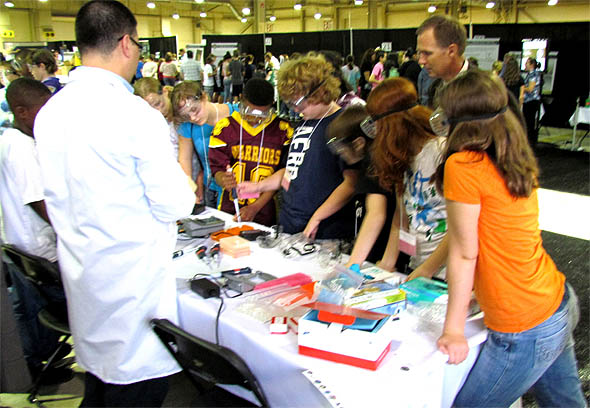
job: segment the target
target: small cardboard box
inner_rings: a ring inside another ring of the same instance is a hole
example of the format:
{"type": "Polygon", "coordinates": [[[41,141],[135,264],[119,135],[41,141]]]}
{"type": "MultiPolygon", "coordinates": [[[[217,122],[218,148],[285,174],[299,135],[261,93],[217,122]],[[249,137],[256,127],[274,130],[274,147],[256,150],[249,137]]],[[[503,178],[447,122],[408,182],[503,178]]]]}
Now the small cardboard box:
{"type": "Polygon", "coordinates": [[[391,342],[394,336],[396,317],[337,305],[316,302],[308,306],[312,309],[299,320],[299,328],[298,337],[299,353],[310,356],[373,370],[377,369],[389,351],[391,342]]]}

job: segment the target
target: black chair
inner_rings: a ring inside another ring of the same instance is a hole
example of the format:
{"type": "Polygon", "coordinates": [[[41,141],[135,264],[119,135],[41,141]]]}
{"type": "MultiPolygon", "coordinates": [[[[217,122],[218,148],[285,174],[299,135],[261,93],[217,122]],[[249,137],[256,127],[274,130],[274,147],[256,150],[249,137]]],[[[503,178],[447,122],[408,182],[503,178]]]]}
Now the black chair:
{"type": "MultiPolygon", "coordinates": [[[[60,288],[63,290],[59,269],[56,264],[52,263],[44,258],[29,254],[11,245],[4,244],[1,249],[7,257],[11,260],[28,281],[32,283],[42,295],[50,288],[60,288]]],[[[57,332],[63,336],[56,349],[44,365],[41,370],[30,389],[28,399],[32,403],[40,405],[51,400],[43,401],[38,399],[37,395],[45,373],[60,353],[60,351],[66,344],[71,335],[68,320],[67,307],[64,301],[57,303],[48,299],[47,306],[40,310],[38,314],[39,321],[45,326],[57,332]]]]}
{"type": "Polygon", "coordinates": [[[252,392],[258,400],[261,406],[266,407],[270,406],[260,385],[244,361],[236,353],[229,349],[193,336],[166,319],[153,319],[151,323],[153,329],[168,350],[172,354],[201,395],[199,397],[203,406],[218,406],[223,403],[227,406],[256,406],[248,401],[233,395],[216,385],[236,385],[252,392]],[[213,401],[206,400],[213,397],[213,401]]]}

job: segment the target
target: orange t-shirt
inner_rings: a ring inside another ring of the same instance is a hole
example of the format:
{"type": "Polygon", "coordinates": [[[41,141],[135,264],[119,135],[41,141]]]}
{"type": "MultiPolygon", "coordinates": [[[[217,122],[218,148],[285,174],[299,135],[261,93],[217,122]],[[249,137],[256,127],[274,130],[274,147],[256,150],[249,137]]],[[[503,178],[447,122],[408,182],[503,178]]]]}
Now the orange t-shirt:
{"type": "Polygon", "coordinates": [[[549,318],[558,308],[563,298],[565,277],[557,268],[543,247],[538,221],[538,199],[536,189],[528,198],[515,198],[511,196],[498,170],[485,153],[461,152],[452,155],[445,164],[444,183],[445,199],[468,204],[479,204],[481,208],[478,221],[478,256],[476,265],[474,285],[476,297],[485,315],[484,322],[492,330],[511,333],[521,332],[532,328],[549,318]]]}

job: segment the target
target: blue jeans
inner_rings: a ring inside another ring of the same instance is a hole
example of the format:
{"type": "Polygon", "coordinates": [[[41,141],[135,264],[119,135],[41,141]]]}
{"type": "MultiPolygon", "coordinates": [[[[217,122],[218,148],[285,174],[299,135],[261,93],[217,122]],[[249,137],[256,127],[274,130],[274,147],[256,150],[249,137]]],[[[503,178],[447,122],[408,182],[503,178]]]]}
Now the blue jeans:
{"type": "Polygon", "coordinates": [[[37,316],[40,310],[48,305],[46,297],[57,303],[65,302],[65,297],[61,288],[46,288],[45,298],[23,275],[13,263],[5,263],[8,272],[11,280],[11,285],[9,288],[9,294],[11,298],[13,307],[13,311],[21,339],[24,356],[30,367],[38,367],[56,350],[60,335],[56,332],[48,328],[40,323],[37,316]]]}
{"type": "Polygon", "coordinates": [[[231,102],[232,98],[231,91],[232,81],[231,83],[231,78],[224,78],[223,82],[224,92],[224,103],[229,102],[231,102]]]}
{"type": "Polygon", "coordinates": [[[454,403],[454,407],[508,407],[532,387],[539,406],[544,407],[582,407],[586,406],[579,379],[572,338],[573,323],[568,317],[577,306],[574,301],[575,295],[568,293],[567,286],[563,299],[557,311],[548,319],[532,329],[518,333],[505,333],[489,330],[488,337],[465,383],[459,392],[454,403]]]}

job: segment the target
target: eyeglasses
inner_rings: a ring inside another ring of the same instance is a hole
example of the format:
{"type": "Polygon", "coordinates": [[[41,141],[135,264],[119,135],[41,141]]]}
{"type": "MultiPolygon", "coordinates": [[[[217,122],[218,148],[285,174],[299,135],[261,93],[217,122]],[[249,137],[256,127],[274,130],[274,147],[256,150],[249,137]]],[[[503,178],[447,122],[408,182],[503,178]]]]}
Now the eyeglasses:
{"type": "Polygon", "coordinates": [[[268,110],[262,110],[254,108],[245,103],[241,102],[240,105],[240,114],[241,118],[251,124],[253,123],[257,126],[267,123],[271,121],[273,116],[274,110],[271,106],[268,110]]]}
{"type": "Polygon", "coordinates": [[[399,108],[393,109],[377,115],[373,116],[369,116],[363,120],[360,124],[361,129],[369,138],[374,139],[377,133],[376,130],[376,122],[379,120],[392,114],[404,111],[411,109],[417,105],[417,103],[410,103],[412,104],[399,108]]]}
{"type": "MultiPolygon", "coordinates": [[[[143,51],[143,48],[141,44],[132,37],[129,34],[129,38],[133,44],[137,46],[140,52],[143,51]]],[[[122,40],[125,36],[126,35],[124,35],[117,39],[118,42],[122,40]]]]}
{"type": "Polygon", "coordinates": [[[504,113],[507,109],[506,106],[495,112],[482,114],[478,115],[467,115],[456,118],[449,118],[441,107],[437,108],[431,115],[429,119],[430,126],[435,134],[446,138],[449,134],[451,126],[463,122],[491,119],[500,114],[504,113]]]}
{"type": "Polygon", "coordinates": [[[337,136],[329,138],[326,135],[327,140],[326,145],[333,154],[339,155],[348,147],[352,148],[350,142],[358,135],[349,135],[345,137],[339,137],[337,136]]]}
{"type": "Polygon", "coordinates": [[[184,106],[178,110],[178,115],[177,113],[178,118],[184,121],[190,121],[192,116],[198,114],[202,107],[202,103],[199,96],[195,96],[189,97],[185,102],[184,106]]]}
{"type": "Polygon", "coordinates": [[[290,101],[286,102],[286,104],[291,110],[295,110],[295,108],[297,108],[304,109],[305,107],[304,102],[311,96],[320,89],[320,87],[324,85],[328,78],[326,78],[313,88],[305,95],[299,98],[294,101],[290,101]]]}

